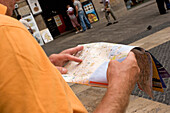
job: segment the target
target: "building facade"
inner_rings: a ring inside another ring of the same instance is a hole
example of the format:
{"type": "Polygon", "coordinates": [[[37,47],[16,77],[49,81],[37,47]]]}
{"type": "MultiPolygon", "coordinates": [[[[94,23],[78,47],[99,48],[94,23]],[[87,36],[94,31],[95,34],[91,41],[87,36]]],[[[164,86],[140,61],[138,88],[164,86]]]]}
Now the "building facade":
{"type": "MultiPolygon", "coordinates": [[[[48,28],[52,36],[55,37],[63,33],[73,29],[73,27],[67,14],[66,9],[67,11],[66,7],[68,4],[74,7],[72,1],[70,0],[59,0],[61,1],[55,0],[20,0],[17,2],[18,6],[15,11],[17,17],[18,13],[19,14],[24,17],[32,13],[38,27],[40,31],[45,29],[48,28]]],[[[95,19],[96,22],[105,18],[104,12],[103,11],[104,5],[99,3],[102,0],[80,0],[83,5],[84,8],[89,5],[93,6],[94,9],[93,10],[97,16],[95,17],[96,21],[95,19]]],[[[118,18],[128,13],[124,0],[110,0],[110,3],[112,7],[116,17],[118,18]]],[[[84,11],[88,14],[89,11],[84,11]]],[[[88,19],[92,18],[93,14],[91,17],[89,13],[90,18],[88,19]]]]}

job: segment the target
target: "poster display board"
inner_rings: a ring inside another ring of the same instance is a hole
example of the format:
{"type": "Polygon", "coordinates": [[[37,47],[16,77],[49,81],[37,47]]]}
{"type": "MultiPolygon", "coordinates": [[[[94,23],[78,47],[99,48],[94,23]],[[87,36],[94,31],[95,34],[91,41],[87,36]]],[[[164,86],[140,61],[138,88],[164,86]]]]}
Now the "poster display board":
{"type": "Polygon", "coordinates": [[[51,41],[53,41],[53,37],[52,37],[51,33],[50,33],[48,28],[45,29],[40,31],[40,35],[41,33],[42,39],[43,39],[45,43],[47,43],[51,41]]]}
{"type": "Polygon", "coordinates": [[[89,1],[82,3],[83,5],[84,3],[83,8],[84,9],[86,16],[87,14],[87,17],[91,24],[92,23],[97,22],[99,19],[96,12],[93,4],[91,3],[93,2],[87,2],[89,1]]]}
{"type": "Polygon", "coordinates": [[[42,39],[37,25],[32,14],[30,13],[29,15],[22,18],[23,19],[27,21],[31,27],[32,31],[33,29],[33,34],[32,34],[37,41],[40,45],[44,45],[44,43],[42,39]]]}
{"type": "Polygon", "coordinates": [[[20,15],[23,16],[27,15],[31,13],[31,11],[28,5],[24,6],[18,9],[17,10],[20,15]]]}
{"type": "Polygon", "coordinates": [[[58,15],[54,16],[54,18],[55,22],[58,27],[62,25],[62,22],[59,15],[58,15]]]}
{"type": "Polygon", "coordinates": [[[61,33],[65,32],[66,26],[64,22],[63,18],[61,14],[60,14],[58,15],[57,15],[53,17],[56,24],[60,33],[61,33]]]}
{"type": "Polygon", "coordinates": [[[34,15],[38,14],[42,12],[42,10],[38,1],[39,0],[27,0],[33,14],[34,15]]]}

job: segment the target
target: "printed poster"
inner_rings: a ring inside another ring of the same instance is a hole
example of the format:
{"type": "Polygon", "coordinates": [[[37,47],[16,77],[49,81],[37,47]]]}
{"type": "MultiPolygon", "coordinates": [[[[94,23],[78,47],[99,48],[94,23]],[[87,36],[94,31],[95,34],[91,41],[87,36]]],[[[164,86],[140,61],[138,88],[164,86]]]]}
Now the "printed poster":
{"type": "Polygon", "coordinates": [[[97,22],[99,19],[98,18],[95,10],[92,3],[90,3],[83,6],[83,7],[86,14],[90,22],[90,23],[97,22]]]}
{"type": "Polygon", "coordinates": [[[18,9],[17,10],[21,16],[23,16],[27,15],[31,13],[31,11],[28,5],[25,6],[18,9]]]}
{"type": "Polygon", "coordinates": [[[42,10],[38,1],[39,0],[27,0],[33,14],[34,15],[38,14],[42,12],[42,10]]]}
{"type": "Polygon", "coordinates": [[[62,22],[59,16],[60,15],[58,15],[54,16],[54,18],[55,22],[58,27],[62,25],[62,22]]]}
{"type": "Polygon", "coordinates": [[[53,41],[53,37],[52,37],[51,33],[50,33],[48,28],[45,29],[40,31],[42,38],[43,39],[45,43],[47,43],[51,41],[53,41]]]}
{"type": "Polygon", "coordinates": [[[40,45],[44,45],[44,43],[42,39],[37,25],[32,14],[30,13],[31,14],[27,16],[22,18],[22,19],[26,20],[29,24],[33,31],[33,35],[32,33],[33,36],[37,41],[40,45]]]}

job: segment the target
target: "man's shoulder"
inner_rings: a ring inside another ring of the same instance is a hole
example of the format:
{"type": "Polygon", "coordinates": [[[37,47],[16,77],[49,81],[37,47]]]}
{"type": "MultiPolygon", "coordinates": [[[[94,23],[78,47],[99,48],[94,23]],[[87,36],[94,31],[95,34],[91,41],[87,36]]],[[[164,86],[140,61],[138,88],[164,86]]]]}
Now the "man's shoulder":
{"type": "Polygon", "coordinates": [[[16,19],[12,17],[0,14],[0,28],[3,27],[7,27],[14,28],[22,30],[26,30],[25,26],[20,22],[16,19]]]}
{"type": "Polygon", "coordinates": [[[21,22],[20,22],[16,19],[9,16],[4,15],[0,14],[0,27],[3,26],[17,27],[23,28],[23,26],[21,22]]]}

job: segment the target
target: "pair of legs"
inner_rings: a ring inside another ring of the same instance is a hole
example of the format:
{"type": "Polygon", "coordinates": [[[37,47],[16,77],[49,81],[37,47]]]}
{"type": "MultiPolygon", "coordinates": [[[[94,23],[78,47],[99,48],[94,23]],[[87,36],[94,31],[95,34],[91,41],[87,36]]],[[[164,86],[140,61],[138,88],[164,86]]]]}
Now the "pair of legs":
{"type": "Polygon", "coordinates": [[[170,4],[169,0],[164,0],[166,5],[167,10],[170,10],[170,4]]]}
{"type": "Polygon", "coordinates": [[[76,27],[80,27],[82,31],[82,28],[78,22],[76,17],[73,18],[71,18],[71,22],[73,26],[76,30],[76,33],[80,32],[78,28],[76,27]]]}
{"type": "Polygon", "coordinates": [[[82,10],[78,12],[79,17],[81,24],[81,25],[83,29],[83,31],[86,31],[88,26],[88,28],[91,28],[91,24],[90,23],[86,17],[83,10],[82,10]],[[87,28],[86,26],[87,23],[87,28]]]}
{"type": "Polygon", "coordinates": [[[109,14],[111,14],[111,15],[115,22],[114,23],[117,23],[117,21],[116,17],[115,17],[112,9],[110,5],[109,6],[108,8],[105,12],[105,16],[108,22],[108,25],[113,23],[109,22],[111,21],[110,20],[109,14]]]}
{"type": "Polygon", "coordinates": [[[156,0],[157,4],[160,14],[165,14],[166,12],[166,10],[164,6],[164,0],[156,0]]]}

